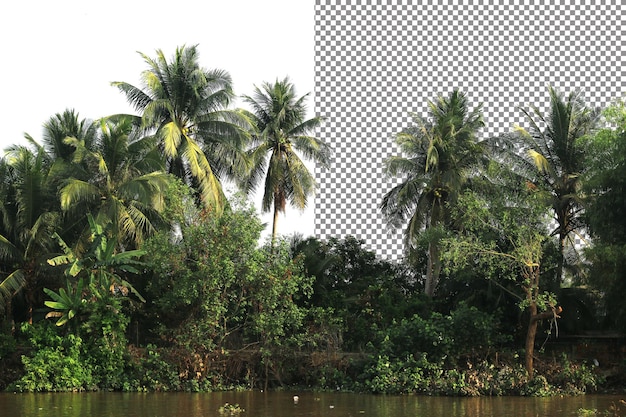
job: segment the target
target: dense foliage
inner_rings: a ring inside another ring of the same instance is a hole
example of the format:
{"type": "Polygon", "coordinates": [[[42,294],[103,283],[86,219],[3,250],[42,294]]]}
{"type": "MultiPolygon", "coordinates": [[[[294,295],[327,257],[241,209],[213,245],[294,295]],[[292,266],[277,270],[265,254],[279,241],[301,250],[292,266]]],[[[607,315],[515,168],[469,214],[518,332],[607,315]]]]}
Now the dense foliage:
{"type": "Polygon", "coordinates": [[[621,99],[605,110],[604,114],[607,125],[593,136],[587,137],[584,143],[587,166],[585,174],[585,190],[587,194],[585,213],[593,241],[586,253],[589,269],[589,282],[603,292],[606,303],[606,317],[603,326],[626,331],[626,308],[623,301],[623,295],[626,291],[626,282],[624,275],[626,264],[626,227],[624,213],[626,201],[626,104],[621,99]]]}
{"type": "Polygon", "coordinates": [[[228,179],[249,191],[264,179],[264,210],[283,211],[286,201],[302,208],[316,185],[300,157],[328,164],[329,146],[308,134],[322,119],[305,119],[304,97],[298,98],[288,80],[266,83],[246,100],[252,111],[229,108],[234,95],[227,72],[200,68],[197,47],[177,49],[172,59],[143,57],[148,65],[141,89],[124,82],[114,83],[141,114],[112,116],[98,121],[81,120],[73,110],[58,114],[45,123],[42,145],[30,136],[26,146],[10,146],[0,162],[0,362],[8,371],[0,374],[0,387],[16,391],[194,391],[241,388],[266,389],[293,386],[396,394],[493,395],[578,394],[605,386],[606,382],[623,383],[623,358],[602,350],[579,354],[573,346],[558,346],[562,336],[574,337],[594,330],[623,331],[626,252],[623,228],[626,112],[621,101],[605,111],[606,126],[595,133],[592,115],[576,95],[565,99],[550,88],[552,114],[540,120],[573,130],[561,137],[541,128],[531,114],[532,129],[483,141],[477,136],[483,122],[480,105],[470,111],[466,95],[457,90],[430,103],[428,117],[414,116],[415,125],[394,137],[409,155],[393,157],[385,164],[389,175],[409,175],[386,195],[381,207],[394,226],[406,227],[407,258],[395,263],[379,258],[357,238],[284,237],[272,232],[271,241],[260,241],[264,227],[251,203],[237,192],[229,194],[222,188],[228,179]],[[583,265],[568,258],[567,279],[563,270],[568,237],[585,226],[592,237],[583,265]],[[554,234],[546,228],[547,220],[560,206],[563,223],[554,234]],[[528,154],[506,153],[525,140],[542,145],[528,154]],[[540,158],[559,146],[574,146],[558,158],[540,158]]]}

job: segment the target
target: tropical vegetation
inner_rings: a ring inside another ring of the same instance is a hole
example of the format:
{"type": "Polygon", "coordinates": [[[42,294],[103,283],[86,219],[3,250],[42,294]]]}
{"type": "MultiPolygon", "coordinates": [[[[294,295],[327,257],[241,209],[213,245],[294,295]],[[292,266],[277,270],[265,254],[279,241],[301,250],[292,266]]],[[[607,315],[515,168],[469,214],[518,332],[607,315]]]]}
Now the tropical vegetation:
{"type": "Polygon", "coordinates": [[[142,74],[142,88],[126,82],[114,82],[113,85],[126,95],[129,102],[141,115],[136,117],[140,119],[140,126],[156,138],[161,152],[165,155],[166,171],[184,180],[196,190],[201,201],[208,207],[220,211],[226,202],[221,183],[226,178],[236,178],[247,171],[248,165],[244,149],[247,139],[249,122],[240,111],[228,108],[234,97],[231,78],[227,71],[219,69],[206,69],[200,66],[197,45],[177,48],[172,59],[168,61],[163,52],[158,49],[156,59],[141,53],[148,67],[142,74]]]}
{"type": "Polygon", "coordinates": [[[402,154],[407,156],[393,156],[386,160],[385,170],[391,176],[400,176],[403,180],[384,195],[380,208],[393,227],[405,227],[405,249],[410,252],[414,250],[418,235],[428,233],[428,247],[425,280],[425,291],[427,295],[434,296],[438,284],[441,267],[439,241],[443,230],[451,227],[450,209],[455,203],[458,196],[477,172],[476,167],[480,162],[485,151],[484,147],[478,140],[478,132],[484,125],[481,104],[470,110],[467,95],[456,89],[447,97],[440,96],[434,101],[428,101],[428,114],[426,118],[416,114],[412,114],[414,124],[397,135],[396,140],[402,154]]]}
{"type": "Polygon", "coordinates": [[[386,193],[380,208],[394,227],[404,228],[408,257],[397,262],[381,259],[356,237],[279,236],[275,220],[271,240],[261,238],[265,227],[248,195],[256,186],[262,190],[262,210],[278,214],[290,203],[301,209],[316,188],[304,158],[322,167],[330,163],[330,147],[313,134],[323,120],[307,115],[305,100],[287,78],[254,87],[253,94],[240,97],[248,109],[234,109],[231,79],[225,71],[203,69],[196,46],[178,48],[170,60],[159,50],[155,59],[142,55],[148,65],[141,90],[127,83],[114,83],[141,114],[82,120],[73,109],[55,115],[45,122],[41,142],[27,135],[26,145],[8,147],[0,160],[0,365],[0,388],[22,392],[116,390],[121,391],[195,391],[300,387],[380,393],[446,395],[533,395],[574,394],[626,386],[624,358],[588,335],[595,331],[621,342],[626,315],[623,302],[626,244],[623,231],[626,112],[621,100],[605,109],[600,120],[574,96],[549,89],[551,116],[534,111],[529,129],[482,139],[482,106],[470,107],[469,97],[458,89],[429,101],[427,115],[414,115],[412,126],[394,136],[401,153],[385,162],[387,173],[401,180],[386,193]],[[584,229],[592,239],[576,265],[578,273],[563,281],[563,236],[584,229]],[[549,219],[567,220],[557,231],[549,230],[549,219]],[[571,345],[581,339],[587,354],[571,345]],[[241,186],[228,194],[225,183],[241,186]],[[525,141],[538,147],[518,148],[525,141]]]}
{"type": "Polygon", "coordinates": [[[563,280],[566,267],[575,273],[581,258],[577,251],[576,239],[584,241],[583,202],[582,183],[581,179],[586,169],[584,148],[580,139],[592,133],[599,123],[599,112],[586,105],[582,90],[573,90],[567,96],[553,87],[548,86],[549,110],[545,114],[536,106],[531,106],[530,110],[522,109],[528,129],[518,125],[513,133],[504,140],[497,140],[493,149],[497,152],[508,162],[515,166],[515,172],[526,179],[526,185],[544,199],[551,206],[556,228],[550,232],[557,237],[560,259],[557,268],[557,275],[563,280]]]}

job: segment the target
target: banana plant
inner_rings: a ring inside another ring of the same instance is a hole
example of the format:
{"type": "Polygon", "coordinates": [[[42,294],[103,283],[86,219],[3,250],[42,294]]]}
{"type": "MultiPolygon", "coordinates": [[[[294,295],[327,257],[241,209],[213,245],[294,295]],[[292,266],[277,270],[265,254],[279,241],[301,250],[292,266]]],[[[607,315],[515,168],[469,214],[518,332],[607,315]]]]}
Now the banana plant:
{"type": "Polygon", "coordinates": [[[112,296],[126,296],[131,292],[142,302],[146,301],[137,290],[126,280],[120,276],[118,272],[138,273],[145,264],[137,259],[145,254],[145,251],[137,250],[115,253],[117,243],[115,239],[108,238],[105,228],[96,222],[91,214],[87,215],[91,230],[90,247],[85,253],[79,253],[67,245],[65,241],[56,233],[55,237],[64,254],[52,258],[47,261],[51,266],[65,266],[65,274],[67,278],[67,290],[63,288],[56,292],[46,288],[45,292],[53,301],[46,301],[45,305],[55,310],[49,313],[46,317],[59,317],[57,325],[62,326],[74,317],[88,301],[102,300],[108,292],[112,296]],[[78,278],[76,286],[72,285],[73,278],[78,278]]]}
{"type": "Polygon", "coordinates": [[[120,276],[117,272],[140,273],[140,268],[145,267],[145,263],[138,259],[147,252],[140,250],[134,250],[115,253],[117,245],[116,239],[108,238],[105,228],[94,220],[92,215],[88,212],[87,216],[91,231],[90,247],[82,256],[66,244],[60,236],[55,236],[64,253],[47,261],[52,266],[66,265],[65,274],[69,277],[76,277],[81,274],[89,276],[90,285],[94,285],[99,289],[109,290],[113,293],[119,293],[126,295],[130,290],[142,303],[146,301],[131,284],[120,276]]]}
{"type": "Polygon", "coordinates": [[[58,318],[56,325],[61,327],[83,310],[87,300],[84,296],[84,280],[80,278],[75,289],[68,280],[67,286],[67,290],[61,287],[57,293],[47,288],[42,289],[53,301],[45,301],[44,304],[54,310],[47,313],[46,318],[58,318]]]}

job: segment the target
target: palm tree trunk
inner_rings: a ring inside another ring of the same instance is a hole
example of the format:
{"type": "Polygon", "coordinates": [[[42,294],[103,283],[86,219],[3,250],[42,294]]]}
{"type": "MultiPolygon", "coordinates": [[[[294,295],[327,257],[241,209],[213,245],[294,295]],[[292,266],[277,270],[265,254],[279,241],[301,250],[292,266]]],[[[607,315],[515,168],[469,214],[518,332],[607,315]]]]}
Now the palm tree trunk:
{"type": "Polygon", "coordinates": [[[564,280],[564,273],[565,257],[564,259],[565,246],[566,232],[561,228],[559,231],[559,239],[558,246],[559,256],[557,262],[557,269],[559,284],[562,285],[564,280]]]}
{"type": "Polygon", "coordinates": [[[429,297],[433,297],[436,289],[439,277],[441,266],[440,268],[439,250],[437,242],[429,242],[428,249],[428,256],[426,277],[425,288],[425,294],[429,297]]]}
{"type": "Polygon", "coordinates": [[[271,246],[272,250],[275,246],[275,244],[277,233],[277,224],[279,213],[279,207],[275,200],[274,207],[273,220],[272,231],[271,246]]]}

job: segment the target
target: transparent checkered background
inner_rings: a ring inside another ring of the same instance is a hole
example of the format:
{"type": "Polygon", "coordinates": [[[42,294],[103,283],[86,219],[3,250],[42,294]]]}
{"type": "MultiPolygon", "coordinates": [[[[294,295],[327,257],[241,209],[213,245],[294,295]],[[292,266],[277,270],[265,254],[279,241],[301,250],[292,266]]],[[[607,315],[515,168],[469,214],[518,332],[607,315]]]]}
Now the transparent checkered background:
{"type": "Polygon", "coordinates": [[[548,104],[547,86],[552,85],[566,93],[575,88],[583,88],[588,105],[603,106],[626,91],[626,6],[620,1],[532,1],[506,0],[472,1],[431,0],[425,1],[392,0],[362,1],[334,0],[315,0],[315,112],[327,119],[317,135],[332,145],[334,156],[330,169],[316,169],[316,177],[320,186],[315,203],[315,235],[320,238],[354,236],[365,241],[365,246],[384,258],[397,259],[403,255],[401,231],[390,231],[378,208],[383,195],[396,183],[383,175],[383,160],[398,153],[392,136],[410,124],[409,113],[425,114],[427,100],[457,88],[467,93],[473,106],[482,101],[486,126],[482,135],[492,135],[509,131],[514,123],[525,125],[519,108],[534,104],[544,111],[548,104]]]}

